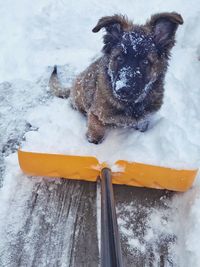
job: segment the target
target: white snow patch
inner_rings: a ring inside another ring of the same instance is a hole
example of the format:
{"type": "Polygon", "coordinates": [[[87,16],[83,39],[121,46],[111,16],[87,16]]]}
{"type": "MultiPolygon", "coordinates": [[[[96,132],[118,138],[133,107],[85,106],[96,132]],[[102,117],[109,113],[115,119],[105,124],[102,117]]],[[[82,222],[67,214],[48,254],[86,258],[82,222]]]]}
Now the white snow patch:
{"type": "Polygon", "coordinates": [[[131,71],[129,66],[128,68],[126,67],[124,67],[120,70],[119,75],[119,80],[116,81],[115,86],[116,87],[114,87],[116,91],[120,90],[122,88],[127,86],[127,80],[126,75],[131,71]]]}
{"type": "Polygon", "coordinates": [[[155,80],[150,80],[145,86],[145,87],[142,93],[135,101],[135,103],[137,103],[142,102],[150,91],[152,87],[152,85],[154,81],[155,80]]]}
{"type": "Polygon", "coordinates": [[[125,168],[124,170],[124,167],[117,164],[113,164],[115,165],[110,166],[112,172],[124,172],[125,168]]]}
{"type": "Polygon", "coordinates": [[[124,78],[124,79],[117,80],[116,83],[116,88],[115,86],[116,91],[117,91],[126,86],[127,79],[124,78]]]}

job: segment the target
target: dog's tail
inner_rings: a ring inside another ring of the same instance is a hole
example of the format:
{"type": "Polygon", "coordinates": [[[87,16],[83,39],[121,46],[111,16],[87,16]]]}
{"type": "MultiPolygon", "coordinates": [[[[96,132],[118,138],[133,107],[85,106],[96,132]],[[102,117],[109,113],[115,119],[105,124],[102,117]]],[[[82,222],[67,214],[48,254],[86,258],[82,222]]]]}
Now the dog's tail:
{"type": "Polygon", "coordinates": [[[62,87],[62,86],[58,78],[57,71],[57,66],[55,65],[52,73],[49,80],[49,85],[50,89],[54,94],[55,95],[58,97],[63,98],[68,98],[70,95],[70,89],[68,88],[62,87]]]}

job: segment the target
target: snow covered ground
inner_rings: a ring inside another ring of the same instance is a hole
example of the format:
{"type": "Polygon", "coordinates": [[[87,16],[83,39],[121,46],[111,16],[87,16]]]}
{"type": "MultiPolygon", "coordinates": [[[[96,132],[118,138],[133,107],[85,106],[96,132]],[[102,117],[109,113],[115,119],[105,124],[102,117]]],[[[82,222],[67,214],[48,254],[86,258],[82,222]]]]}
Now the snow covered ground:
{"type": "MultiPolygon", "coordinates": [[[[94,1],[45,0],[41,1],[9,0],[0,2],[1,31],[0,40],[1,47],[0,94],[0,166],[2,186],[0,190],[0,260],[1,266],[9,266],[5,252],[15,233],[19,232],[26,209],[25,204],[35,185],[34,179],[29,179],[20,172],[17,160],[16,150],[20,143],[24,149],[72,154],[96,154],[101,161],[108,160],[112,162],[118,159],[125,159],[180,168],[198,168],[200,164],[200,77],[199,73],[200,65],[200,5],[198,0],[189,1],[173,0],[164,2],[159,0],[147,1],[143,0],[127,1],[94,1]],[[154,13],[164,11],[175,11],[181,13],[184,19],[184,25],[179,27],[177,35],[177,44],[173,50],[172,57],[166,80],[164,105],[155,120],[150,130],[144,134],[130,130],[114,130],[109,133],[104,143],[98,146],[87,143],[84,134],[86,130],[86,121],[80,114],[70,108],[68,101],[54,98],[50,93],[47,86],[50,73],[53,65],[58,64],[62,75],[66,73],[65,82],[70,83],[73,77],[82,70],[95,58],[99,55],[102,46],[101,33],[93,34],[91,30],[101,16],[117,13],[127,14],[132,19],[138,23],[143,23],[154,13]],[[9,212],[13,212],[13,216],[8,216],[9,212]],[[20,196],[14,193],[20,191],[20,196]]],[[[200,183],[198,178],[192,189],[183,194],[177,194],[170,200],[163,200],[166,208],[146,209],[147,216],[145,222],[147,228],[142,241],[138,238],[121,211],[126,210],[128,219],[135,212],[134,201],[128,204],[118,205],[118,209],[121,233],[127,238],[130,249],[145,253],[148,244],[157,244],[163,237],[176,236],[175,241],[170,244],[171,260],[166,266],[200,266],[199,240],[200,208],[200,183]]],[[[155,257],[155,267],[158,262],[155,257]]]]}

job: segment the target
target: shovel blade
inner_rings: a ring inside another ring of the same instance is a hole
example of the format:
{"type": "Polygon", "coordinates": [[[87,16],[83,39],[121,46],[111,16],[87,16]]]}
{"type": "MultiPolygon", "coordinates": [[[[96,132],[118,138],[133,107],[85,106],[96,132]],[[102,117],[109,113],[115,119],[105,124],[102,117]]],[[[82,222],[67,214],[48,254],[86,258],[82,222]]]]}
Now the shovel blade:
{"type": "MultiPolygon", "coordinates": [[[[106,164],[100,164],[95,157],[85,156],[77,156],[54,154],[39,153],[27,152],[19,150],[18,155],[19,164],[23,172],[29,175],[36,176],[60,177],[64,178],[89,181],[95,181],[100,174],[100,171],[106,164]]],[[[122,184],[131,186],[146,187],[160,189],[165,189],[184,192],[191,187],[197,174],[198,170],[180,170],[145,164],[125,161],[123,160],[118,160],[115,164],[120,167],[120,172],[112,172],[112,182],[115,184],[122,184]]]]}
{"type": "Polygon", "coordinates": [[[146,164],[129,162],[121,160],[115,163],[123,169],[123,172],[115,173],[114,174],[113,182],[120,184],[124,184],[132,186],[145,187],[153,188],[158,189],[166,189],[174,191],[178,191],[183,192],[188,190],[192,185],[197,174],[198,170],[181,170],[151,165],[146,164]]]}
{"type": "Polygon", "coordinates": [[[74,179],[80,180],[95,181],[97,176],[98,176],[100,167],[98,168],[99,163],[95,157],[76,156],[55,154],[38,153],[28,152],[18,150],[18,158],[20,167],[24,173],[34,176],[43,176],[74,179]]]}

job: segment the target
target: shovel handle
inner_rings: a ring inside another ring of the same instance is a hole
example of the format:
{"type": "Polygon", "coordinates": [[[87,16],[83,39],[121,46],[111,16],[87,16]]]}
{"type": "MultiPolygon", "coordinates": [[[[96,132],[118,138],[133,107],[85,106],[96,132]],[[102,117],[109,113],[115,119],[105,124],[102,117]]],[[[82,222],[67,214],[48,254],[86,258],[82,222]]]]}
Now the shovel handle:
{"type": "Polygon", "coordinates": [[[120,242],[118,227],[117,220],[115,205],[113,190],[111,174],[111,170],[108,168],[103,168],[101,171],[101,267],[122,267],[122,258],[120,242]]]}

